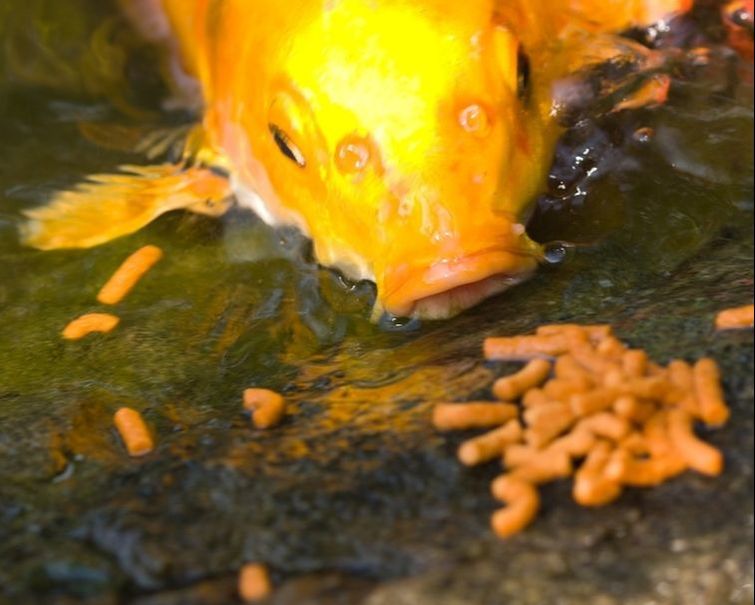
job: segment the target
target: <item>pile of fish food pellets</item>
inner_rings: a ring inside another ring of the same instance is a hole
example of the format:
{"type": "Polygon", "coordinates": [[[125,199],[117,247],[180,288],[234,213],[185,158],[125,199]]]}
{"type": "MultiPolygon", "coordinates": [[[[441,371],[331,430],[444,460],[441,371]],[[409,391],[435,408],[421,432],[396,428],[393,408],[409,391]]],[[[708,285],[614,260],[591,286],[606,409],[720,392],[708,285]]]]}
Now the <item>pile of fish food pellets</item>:
{"type": "Polygon", "coordinates": [[[498,402],[439,403],[433,409],[433,423],[438,430],[463,430],[485,428],[493,430],[461,443],[457,458],[465,465],[477,465],[497,458],[502,461],[504,472],[492,482],[492,495],[507,505],[492,515],[493,531],[505,538],[523,529],[534,519],[540,504],[536,485],[574,475],[572,497],[583,506],[603,506],[618,498],[625,486],[654,486],[689,469],[708,475],[720,475],[724,462],[720,451],[695,436],[692,423],[700,421],[710,426],[724,425],[730,413],[723,399],[718,367],[712,359],[704,358],[692,365],[676,359],[664,367],[650,361],[644,350],[628,348],[614,336],[609,325],[543,325],[532,335],[485,339],[483,352],[488,360],[528,362],[520,372],[497,379],[491,388],[498,402]]]}

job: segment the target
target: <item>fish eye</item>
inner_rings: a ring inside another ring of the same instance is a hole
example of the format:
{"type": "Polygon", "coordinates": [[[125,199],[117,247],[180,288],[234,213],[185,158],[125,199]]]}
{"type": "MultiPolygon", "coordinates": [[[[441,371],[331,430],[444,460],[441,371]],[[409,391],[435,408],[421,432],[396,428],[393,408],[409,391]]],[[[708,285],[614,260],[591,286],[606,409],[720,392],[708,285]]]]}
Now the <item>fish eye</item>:
{"type": "Polygon", "coordinates": [[[518,49],[517,58],[517,94],[520,99],[524,100],[528,99],[530,87],[530,62],[527,54],[520,45],[518,49]]]}
{"type": "Polygon", "coordinates": [[[303,169],[306,165],[306,160],[300,149],[292,142],[291,137],[284,132],[281,128],[271,123],[269,125],[269,129],[274,141],[282,154],[303,169]]]}

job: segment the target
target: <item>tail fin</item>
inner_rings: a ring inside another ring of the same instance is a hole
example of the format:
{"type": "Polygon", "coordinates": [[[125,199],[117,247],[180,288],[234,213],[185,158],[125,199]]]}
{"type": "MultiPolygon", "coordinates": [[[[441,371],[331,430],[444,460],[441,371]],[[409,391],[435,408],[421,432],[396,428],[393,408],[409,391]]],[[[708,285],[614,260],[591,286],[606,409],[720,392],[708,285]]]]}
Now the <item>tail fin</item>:
{"type": "Polygon", "coordinates": [[[57,194],[49,204],[24,212],[29,219],[21,228],[21,239],[24,244],[38,249],[83,248],[95,246],[138,230],[163,213],[182,208],[201,213],[215,215],[222,214],[230,206],[228,180],[204,167],[181,168],[173,163],[153,166],[122,166],[123,174],[95,174],[74,189],[57,194]]]}

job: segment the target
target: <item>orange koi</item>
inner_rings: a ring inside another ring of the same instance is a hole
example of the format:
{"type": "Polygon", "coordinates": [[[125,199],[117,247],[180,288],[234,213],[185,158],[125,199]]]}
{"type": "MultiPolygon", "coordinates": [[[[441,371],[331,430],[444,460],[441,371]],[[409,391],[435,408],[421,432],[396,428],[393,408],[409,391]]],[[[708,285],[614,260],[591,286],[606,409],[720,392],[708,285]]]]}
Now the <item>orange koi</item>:
{"type": "MultiPolygon", "coordinates": [[[[312,239],[317,260],[353,278],[377,283],[376,310],[402,316],[446,318],[528,277],[544,256],[541,247],[527,237],[524,225],[532,199],[542,188],[561,129],[555,83],[574,72],[636,51],[634,43],[616,34],[630,27],[652,23],[689,9],[692,0],[468,0],[348,0],[269,2],[258,0],[120,0],[123,9],[144,36],[162,46],[177,100],[201,110],[201,122],[188,138],[183,164],[128,168],[126,174],[102,175],[30,212],[24,240],[36,248],[86,247],[135,231],[162,213],[179,207],[212,215],[224,212],[232,199],[255,212],[270,225],[294,225],[312,239]]],[[[662,87],[643,92],[652,102],[662,96],[662,87]]]]}

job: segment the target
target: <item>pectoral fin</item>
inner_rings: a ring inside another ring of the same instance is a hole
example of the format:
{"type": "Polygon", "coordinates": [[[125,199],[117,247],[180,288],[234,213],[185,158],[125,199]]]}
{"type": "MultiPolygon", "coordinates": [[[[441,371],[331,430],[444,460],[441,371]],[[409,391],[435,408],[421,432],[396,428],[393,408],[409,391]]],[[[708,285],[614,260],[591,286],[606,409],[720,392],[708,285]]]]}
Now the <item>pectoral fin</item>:
{"type": "Polygon", "coordinates": [[[227,179],[208,168],[199,166],[183,168],[174,164],[163,164],[154,166],[122,166],[122,173],[93,175],[74,189],[58,193],[47,205],[24,212],[29,219],[20,229],[23,244],[40,249],[73,248],[85,248],[95,246],[138,230],[163,213],[182,208],[195,212],[217,216],[226,211],[231,204],[231,193],[227,179]]]}

